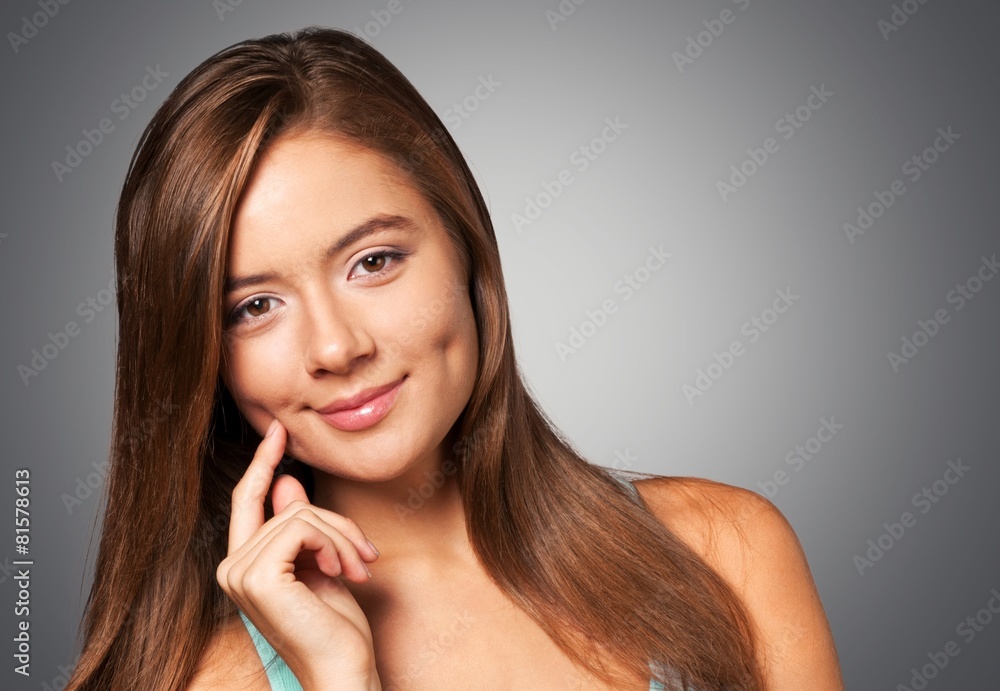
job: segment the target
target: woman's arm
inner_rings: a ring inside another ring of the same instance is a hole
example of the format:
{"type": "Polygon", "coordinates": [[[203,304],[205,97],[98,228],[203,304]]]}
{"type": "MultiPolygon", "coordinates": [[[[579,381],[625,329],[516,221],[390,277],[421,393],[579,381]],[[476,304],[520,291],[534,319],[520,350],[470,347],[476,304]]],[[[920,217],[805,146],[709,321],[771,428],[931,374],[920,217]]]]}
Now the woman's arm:
{"type": "Polygon", "coordinates": [[[710,481],[691,478],[654,478],[637,482],[636,487],[654,515],[692,548],[730,584],[742,599],[758,634],[759,657],[769,689],[786,690],[842,691],[844,687],[832,634],[803,550],[790,524],[770,501],[750,491],[710,481]]]}

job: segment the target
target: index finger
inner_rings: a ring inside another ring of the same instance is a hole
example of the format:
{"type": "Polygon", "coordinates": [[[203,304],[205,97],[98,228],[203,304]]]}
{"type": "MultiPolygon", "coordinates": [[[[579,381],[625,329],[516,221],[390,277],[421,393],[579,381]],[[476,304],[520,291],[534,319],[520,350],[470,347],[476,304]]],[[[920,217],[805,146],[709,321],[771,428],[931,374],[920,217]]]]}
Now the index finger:
{"type": "Polygon", "coordinates": [[[286,440],[284,427],[275,419],[271,424],[246,471],[233,490],[229,534],[228,553],[231,554],[248,541],[264,523],[264,500],[272,482],[275,469],[283,456],[286,440]]]}

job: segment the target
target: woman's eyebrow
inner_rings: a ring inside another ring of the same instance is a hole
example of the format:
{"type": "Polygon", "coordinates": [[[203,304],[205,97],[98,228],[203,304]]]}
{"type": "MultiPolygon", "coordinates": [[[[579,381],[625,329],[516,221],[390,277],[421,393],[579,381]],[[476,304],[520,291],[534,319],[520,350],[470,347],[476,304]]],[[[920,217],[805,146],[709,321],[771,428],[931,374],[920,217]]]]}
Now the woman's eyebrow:
{"type": "MultiPolygon", "coordinates": [[[[349,231],[329,247],[324,254],[328,258],[334,256],[353,244],[376,232],[392,229],[400,229],[414,231],[418,229],[417,224],[410,218],[398,215],[380,214],[369,219],[349,231]]],[[[265,272],[239,277],[228,277],[225,284],[225,293],[227,294],[255,284],[277,279],[279,275],[275,272],[265,272]]]]}

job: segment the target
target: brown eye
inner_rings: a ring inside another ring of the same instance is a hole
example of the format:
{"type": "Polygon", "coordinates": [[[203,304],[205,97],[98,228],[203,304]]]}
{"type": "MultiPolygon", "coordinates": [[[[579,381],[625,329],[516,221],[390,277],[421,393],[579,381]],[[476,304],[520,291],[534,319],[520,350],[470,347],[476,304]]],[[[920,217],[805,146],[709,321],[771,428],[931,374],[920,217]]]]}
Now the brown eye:
{"type": "Polygon", "coordinates": [[[385,264],[386,256],[382,254],[374,254],[366,257],[360,262],[365,269],[365,270],[373,273],[381,270],[385,264]]]}
{"type": "Polygon", "coordinates": [[[265,296],[251,298],[244,302],[239,304],[231,313],[226,320],[226,326],[234,328],[238,326],[255,323],[259,320],[263,321],[268,318],[268,313],[272,311],[271,308],[276,302],[280,304],[277,298],[265,296]]]}
{"type": "Polygon", "coordinates": [[[395,271],[400,263],[410,254],[400,250],[378,250],[367,255],[353,264],[349,278],[354,279],[360,278],[364,281],[374,281],[378,283],[395,271]]]}
{"type": "Polygon", "coordinates": [[[268,311],[269,299],[267,298],[257,298],[247,303],[244,308],[251,317],[255,317],[260,316],[268,311]]]}

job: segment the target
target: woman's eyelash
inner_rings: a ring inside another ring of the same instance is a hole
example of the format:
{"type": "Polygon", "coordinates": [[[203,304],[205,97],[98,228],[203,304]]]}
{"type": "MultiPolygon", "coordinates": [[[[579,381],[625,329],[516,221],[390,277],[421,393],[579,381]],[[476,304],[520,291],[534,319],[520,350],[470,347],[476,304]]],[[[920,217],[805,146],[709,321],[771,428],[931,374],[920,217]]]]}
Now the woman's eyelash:
{"type": "MultiPolygon", "coordinates": [[[[366,254],[353,265],[350,276],[355,274],[354,270],[367,260],[373,258],[381,258],[389,260],[388,266],[375,271],[363,273],[362,276],[376,276],[388,270],[409,256],[409,252],[398,250],[382,250],[374,252],[370,252],[366,254]]],[[[268,296],[252,296],[236,306],[228,316],[226,322],[227,327],[241,324],[250,323],[267,318],[267,313],[256,317],[245,318],[240,316],[245,309],[255,302],[275,300],[268,296]]]]}
{"type": "MultiPolygon", "coordinates": [[[[360,265],[366,260],[370,258],[387,258],[390,260],[389,267],[407,257],[410,253],[399,250],[381,250],[376,252],[371,252],[365,255],[357,262],[353,265],[352,269],[360,265]]],[[[368,275],[375,275],[384,271],[386,269],[381,269],[380,271],[368,272],[368,275]]],[[[353,269],[351,273],[353,275],[353,269]]]]}

